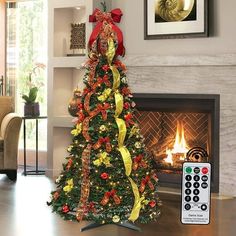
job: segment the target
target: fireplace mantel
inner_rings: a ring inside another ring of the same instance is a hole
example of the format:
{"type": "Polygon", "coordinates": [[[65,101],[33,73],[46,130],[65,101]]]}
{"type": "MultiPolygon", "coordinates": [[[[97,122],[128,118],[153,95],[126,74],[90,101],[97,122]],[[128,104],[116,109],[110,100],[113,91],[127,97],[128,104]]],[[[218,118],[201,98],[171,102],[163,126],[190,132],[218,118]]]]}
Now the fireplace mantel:
{"type": "Polygon", "coordinates": [[[126,66],[130,67],[134,67],[167,66],[236,66],[236,54],[219,54],[217,55],[181,55],[177,56],[144,55],[126,55],[124,59],[124,62],[126,66]]]}

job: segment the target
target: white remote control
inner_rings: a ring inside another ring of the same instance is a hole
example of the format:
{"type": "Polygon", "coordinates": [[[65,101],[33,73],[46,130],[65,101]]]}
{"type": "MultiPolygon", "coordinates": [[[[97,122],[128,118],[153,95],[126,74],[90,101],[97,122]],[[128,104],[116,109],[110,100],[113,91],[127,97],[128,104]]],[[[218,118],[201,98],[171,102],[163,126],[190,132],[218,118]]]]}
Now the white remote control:
{"type": "Polygon", "coordinates": [[[211,175],[211,163],[187,162],[183,163],[182,186],[182,196],[181,219],[182,224],[209,224],[210,220],[210,197],[211,193],[210,189],[211,175]]]}

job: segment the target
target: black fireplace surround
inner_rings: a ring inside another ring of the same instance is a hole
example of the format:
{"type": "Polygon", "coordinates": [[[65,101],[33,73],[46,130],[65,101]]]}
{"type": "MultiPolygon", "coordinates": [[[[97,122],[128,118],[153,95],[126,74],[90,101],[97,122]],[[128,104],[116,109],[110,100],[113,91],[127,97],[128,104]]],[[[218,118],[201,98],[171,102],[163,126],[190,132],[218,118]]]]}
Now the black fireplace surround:
{"type": "MultiPolygon", "coordinates": [[[[210,162],[212,167],[211,180],[211,191],[217,193],[219,192],[219,124],[220,102],[220,95],[216,94],[166,94],[138,93],[134,94],[134,101],[135,101],[137,110],[141,111],[145,111],[172,112],[179,112],[184,113],[191,112],[206,113],[210,115],[210,155],[210,162]]],[[[158,173],[160,186],[174,187],[181,188],[181,174],[176,174],[158,173]]]]}

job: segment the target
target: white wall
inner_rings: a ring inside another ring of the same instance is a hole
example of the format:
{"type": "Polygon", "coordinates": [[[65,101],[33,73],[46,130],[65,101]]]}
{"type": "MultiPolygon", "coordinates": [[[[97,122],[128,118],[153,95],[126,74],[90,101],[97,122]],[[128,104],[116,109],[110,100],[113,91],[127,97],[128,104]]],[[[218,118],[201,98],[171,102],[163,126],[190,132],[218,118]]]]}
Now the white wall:
{"type": "Polygon", "coordinates": [[[236,32],[235,28],[236,16],[235,12],[236,6],[236,0],[210,0],[209,11],[209,21],[210,37],[208,38],[175,39],[166,39],[144,40],[144,0],[112,0],[112,8],[121,8],[124,14],[121,22],[119,25],[124,34],[124,42],[128,55],[132,54],[144,54],[167,55],[203,54],[236,53],[236,32]]]}

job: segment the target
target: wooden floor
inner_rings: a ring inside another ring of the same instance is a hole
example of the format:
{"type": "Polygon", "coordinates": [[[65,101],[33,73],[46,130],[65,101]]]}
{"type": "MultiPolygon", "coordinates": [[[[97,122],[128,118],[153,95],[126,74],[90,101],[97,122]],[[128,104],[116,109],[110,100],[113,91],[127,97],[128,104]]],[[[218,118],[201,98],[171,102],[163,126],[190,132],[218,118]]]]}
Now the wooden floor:
{"type": "Polygon", "coordinates": [[[30,176],[24,177],[19,174],[17,182],[14,183],[7,179],[4,175],[0,175],[0,236],[76,236],[80,235],[87,236],[132,236],[136,235],[151,236],[196,236],[231,236],[236,235],[236,199],[218,200],[220,199],[212,199],[211,223],[206,226],[200,226],[196,225],[190,226],[180,224],[180,196],[172,194],[160,193],[160,196],[163,202],[162,215],[157,223],[141,226],[142,230],[141,233],[113,225],[106,225],[99,228],[81,233],[79,229],[89,223],[85,222],[79,224],[75,222],[66,222],[56,215],[51,213],[51,209],[46,204],[50,192],[53,187],[52,181],[44,176],[30,176]]]}

